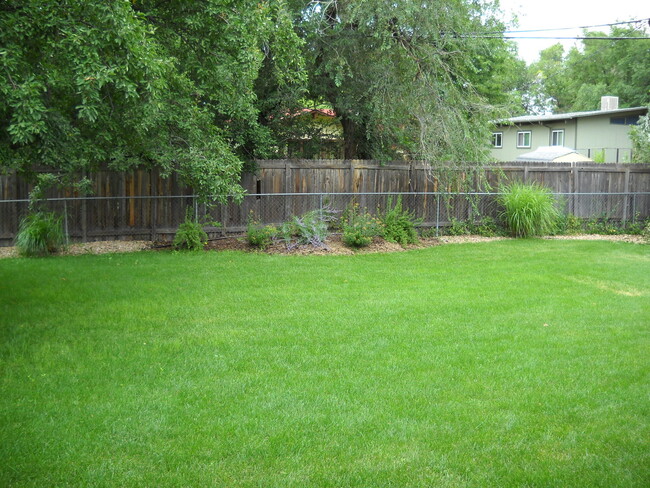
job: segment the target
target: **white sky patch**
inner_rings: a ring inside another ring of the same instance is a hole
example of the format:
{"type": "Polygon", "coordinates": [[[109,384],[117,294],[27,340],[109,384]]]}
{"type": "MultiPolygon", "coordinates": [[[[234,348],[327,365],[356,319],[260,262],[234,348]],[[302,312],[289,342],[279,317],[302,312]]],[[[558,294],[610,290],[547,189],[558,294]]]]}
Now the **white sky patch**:
{"type": "MultiPolygon", "coordinates": [[[[506,21],[514,16],[518,16],[519,24],[514,30],[529,30],[586,26],[613,23],[615,22],[650,18],[650,3],[645,0],[617,0],[613,1],[575,0],[500,0],[501,9],[505,14],[506,21]]],[[[517,41],[519,52],[519,57],[523,59],[529,64],[539,58],[539,52],[559,42],[564,45],[565,51],[574,45],[581,45],[581,41],[544,39],[544,40],[521,39],[517,41]]],[[[569,37],[582,36],[583,32],[579,29],[549,32],[512,34],[520,36],[569,37]]],[[[589,30],[609,32],[608,26],[589,30]]]]}

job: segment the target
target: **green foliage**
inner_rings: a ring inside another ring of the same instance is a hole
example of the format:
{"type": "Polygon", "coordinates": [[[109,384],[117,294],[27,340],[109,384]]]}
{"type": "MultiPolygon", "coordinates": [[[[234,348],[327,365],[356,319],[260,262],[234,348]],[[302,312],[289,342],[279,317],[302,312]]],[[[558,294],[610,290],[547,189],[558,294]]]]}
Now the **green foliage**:
{"type": "Polygon", "coordinates": [[[473,229],[473,233],[485,237],[495,237],[503,234],[503,230],[499,226],[495,219],[491,217],[484,217],[474,225],[473,229]]]}
{"type": "Polygon", "coordinates": [[[335,221],[334,212],[328,209],[310,211],[301,216],[295,216],[289,221],[284,223],[280,230],[282,236],[288,249],[292,249],[301,245],[311,245],[317,247],[326,247],[325,241],[329,235],[329,223],[335,221]]]}
{"type": "Polygon", "coordinates": [[[581,219],[572,214],[562,214],[558,216],[557,226],[557,230],[559,234],[574,235],[579,234],[583,232],[583,224],[581,219]]]}
{"type": "Polygon", "coordinates": [[[275,226],[269,225],[264,226],[258,221],[254,219],[251,214],[248,220],[247,227],[247,242],[252,246],[264,250],[269,247],[279,232],[275,226]]]}
{"type": "Polygon", "coordinates": [[[6,0],[0,8],[0,130],[0,164],[3,169],[14,169],[27,178],[44,168],[64,185],[105,165],[116,171],[127,171],[142,165],[160,169],[163,175],[176,173],[205,200],[243,194],[238,184],[243,156],[262,154],[273,141],[267,128],[260,122],[255,86],[265,58],[272,57],[274,67],[268,73],[275,84],[293,90],[304,81],[300,44],[283,1],[248,0],[191,2],[150,0],[136,1],[69,0],[63,7],[52,1],[30,0],[6,0]]]}
{"type": "Polygon", "coordinates": [[[641,234],[640,234],[646,243],[650,244],[650,220],[648,220],[645,226],[641,232],[641,234]]]}
{"type": "Polygon", "coordinates": [[[648,113],[640,118],[637,124],[631,127],[630,132],[630,137],[632,144],[632,161],[636,163],[645,163],[650,164],[650,106],[648,106],[648,113]]]}
{"type": "Polygon", "coordinates": [[[606,217],[595,217],[590,219],[585,222],[584,229],[587,234],[612,235],[616,235],[622,233],[620,228],[617,224],[606,217]]]}
{"type": "Polygon", "coordinates": [[[183,250],[196,251],[203,250],[208,240],[208,236],[204,229],[205,226],[209,225],[213,227],[217,227],[221,226],[218,222],[200,221],[192,217],[191,213],[191,209],[187,209],[185,221],[179,225],[173,240],[173,247],[177,250],[183,250]]]}
{"type": "Polygon", "coordinates": [[[471,234],[470,227],[467,221],[457,219],[452,216],[450,224],[445,230],[446,235],[455,236],[467,235],[471,234]]]}
{"type": "Polygon", "coordinates": [[[601,150],[595,153],[593,158],[594,162],[599,163],[605,163],[605,158],[606,158],[604,150],[601,150]]]}
{"type": "Polygon", "coordinates": [[[404,246],[408,244],[414,244],[418,242],[418,235],[416,227],[421,221],[416,219],[413,212],[403,209],[402,204],[402,198],[400,194],[397,199],[393,207],[392,197],[388,198],[387,206],[385,211],[381,217],[381,221],[383,226],[382,235],[387,241],[398,243],[404,246]]]}
{"type": "Polygon", "coordinates": [[[515,237],[529,237],[547,235],[556,229],[558,214],[553,195],[550,190],[538,184],[513,183],[505,187],[499,198],[499,202],[504,208],[502,218],[511,234],[515,237]]]}
{"type": "Polygon", "coordinates": [[[305,56],[310,76],[309,89],[314,99],[327,101],[339,116],[345,141],[345,158],[354,159],[372,158],[382,160],[409,157],[445,162],[480,161],[488,157],[484,142],[489,139],[488,121],[498,118],[489,100],[497,104],[508,104],[505,95],[513,87],[505,73],[515,73],[517,68],[512,46],[501,39],[473,38],[469,40],[449,33],[460,32],[500,32],[504,27],[492,6],[477,2],[446,0],[437,2],[368,0],[362,2],[321,0],[310,2],[292,2],[306,40],[305,56]]]}
{"type": "Polygon", "coordinates": [[[16,238],[16,245],[21,255],[31,257],[42,256],[46,256],[57,252],[65,246],[67,239],[62,224],[62,217],[58,216],[54,213],[40,212],[35,212],[22,219],[19,226],[19,231],[16,238]]]}
{"type": "Polygon", "coordinates": [[[647,47],[647,41],[615,39],[622,37],[647,37],[647,27],[638,26],[614,26],[609,33],[588,31],[585,36],[611,37],[611,40],[583,41],[581,48],[572,48],[565,54],[561,45],[557,44],[540,53],[540,60],[530,67],[531,75],[537,82],[537,90],[532,91],[533,98],[537,98],[537,105],[543,109],[558,112],[599,110],[601,95],[619,95],[622,108],[647,105],[650,101],[648,86],[650,78],[650,52],[647,47]]]}
{"type": "Polygon", "coordinates": [[[496,221],[491,217],[484,217],[477,221],[466,221],[452,218],[449,226],[445,230],[445,234],[452,236],[473,235],[477,235],[485,237],[493,237],[501,235],[503,233],[496,221]]]}
{"type": "Polygon", "coordinates": [[[382,226],[380,220],[373,216],[366,210],[360,210],[358,204],[354,204],[346,209],[341,219],[342,237],[343,243],[350,247],[358,248],[367,246],[371,244],[374,238],[382,234],[382,226]]]}

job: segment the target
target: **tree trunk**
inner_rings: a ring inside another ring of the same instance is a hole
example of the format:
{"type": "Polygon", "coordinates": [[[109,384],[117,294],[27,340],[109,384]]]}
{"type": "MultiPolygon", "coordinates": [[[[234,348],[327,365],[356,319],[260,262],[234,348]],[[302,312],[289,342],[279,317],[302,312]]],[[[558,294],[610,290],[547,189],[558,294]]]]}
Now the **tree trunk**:
{"type": "Polygon", "coordinates": [[[369,149],[370,145],[367,138],[365,125],[362,125],[345,116],[341,116],[340,119],[343,129],[344,147],[344,159],[371,159],[371,155],[369,149]]]}

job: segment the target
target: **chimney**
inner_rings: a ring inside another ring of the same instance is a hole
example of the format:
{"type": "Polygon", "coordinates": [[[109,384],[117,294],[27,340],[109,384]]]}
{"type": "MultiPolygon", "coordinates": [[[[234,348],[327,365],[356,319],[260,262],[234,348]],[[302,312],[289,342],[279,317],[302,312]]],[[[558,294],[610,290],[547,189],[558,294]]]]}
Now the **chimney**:
{"type": "Polygon", "coordinates": [[[619,99],[617,96],[602,96],[601,99],[601,111],[614,110],[618,109],[618,105],[619,99]]]}

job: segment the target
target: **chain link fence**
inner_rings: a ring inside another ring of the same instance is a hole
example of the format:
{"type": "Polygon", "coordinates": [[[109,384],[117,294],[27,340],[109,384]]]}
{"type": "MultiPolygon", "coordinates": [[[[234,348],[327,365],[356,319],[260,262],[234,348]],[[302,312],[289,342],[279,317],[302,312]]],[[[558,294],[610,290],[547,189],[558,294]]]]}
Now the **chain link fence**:
{"type": "MultiPolygon", "coordinates": [[[[404,209],[409,210],[424,228],[434,228],[438,234],[454,221],[478,222],[487,217],[498,220],[501,209],[498,203],[498,193],[297,193],[249,194],[239,203],[234,202],[210,205],[199,203],[197,196],[146,196],[57,198],[39,201],[40,209],[62,215],[65,230],[73,243],[101,240],[138,240],[169,241],[187,216],[206,222],[220,222],[220,227],[206,226],[207,233],[212,238],[245,231],[249,218],[263,224],[280,224],[312,210],[328,210],[340,215],[350,206],[355,205],[373,214],[379,215],[400,199],[404,209]]],[[[583,219],[598,219],[621,223],[650,219],[650,193],[555,193],[555,199],[561,212],[583,219]]],[[[2,200],[0,204],[0,247],[13,245],[20,221],[29,211],[29,200],[2,200]]]]}

